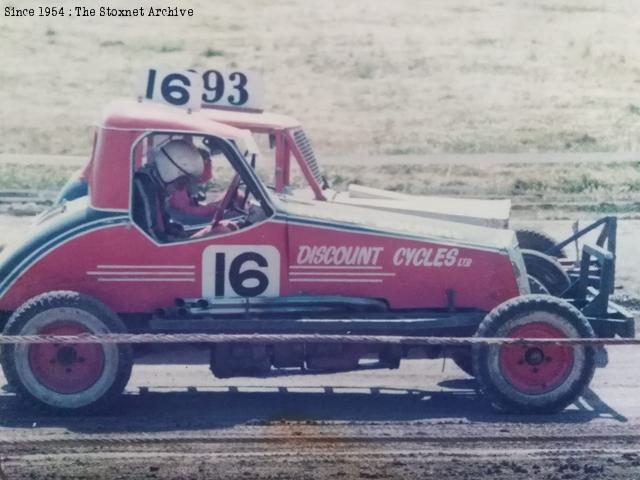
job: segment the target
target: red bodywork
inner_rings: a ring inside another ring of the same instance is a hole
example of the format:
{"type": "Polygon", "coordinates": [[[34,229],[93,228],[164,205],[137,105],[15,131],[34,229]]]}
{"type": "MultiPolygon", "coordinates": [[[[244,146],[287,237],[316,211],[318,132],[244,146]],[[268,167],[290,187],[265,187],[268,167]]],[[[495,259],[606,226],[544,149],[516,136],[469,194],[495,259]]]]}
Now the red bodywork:
{"type": "MultiPolygon", "coordinates": [[[[150,312],[172,305],[176,298],[208,298],[242,296],[242,292],[267,296],[312,295],[336,295],[382,299],[393,309],[446,308],[454,301],[456,307],[489,310],[508,299],[520,294],[507,242],[473,242],[478,238],[489,238],[490,232],[478,228],[419,219],[440,230],[455,229],[472,234],[472,239],[448,238],[401,231],[389,222],[389,230],[323,215],[294,213],[274,201],[273,215],[259,223],[237,231],[214,236],[161,244],[153,240],[131,221],[130,210],[132,162],[139,165],[141,158],[131,159],[132,147],[139,137],[150,130],[199,133],[231,139],[242,133],[231,126],[214,122],[203,113],[189,114],[154,105],[120,103],[107,111],[99,128],[90,175],[90,206],[101,215],[110,214],[115,219],[59,241],[53,240],[38,258],[23,264],[11,284],[5,288],[0,299],[0,310],[12,311],[36,294],[56,290],[73,290],[95,297],[117,312],[150,312]],[[267,288],[258,288],[249,281],[245,284],[233,278],[248,269],[261,272],[267,280],[267,288]],[[253,254],[233,273],[233,261],[246,253],[253,254]]],[[[288,129],[275,129],[281,142],[289,142],[288,129]]],[[[289,171],[280,173],[280,184],[287,184],[289,171]]],[[[366,210],[353,210],[355,217],[366,214],[366,210]]],[[[497,234],[504,239],[511,233],[502,231],[497,234]]],[[[256,127],[269,132],[269,126],[256,127]]]]}
{"type": "Polygon", "coordinates": [[[156,245],[136,227],[129,225],[109,227],[80,236],[58,247],[28,269],[4,296],[1,303],[3,310],[14,310],[28,299],[42,292],[64,289],[81,292],[99,299],[118,312],[149,312],[172,305],[176,298],[191,298],[212,297],[211,292],[202,291],[206,266],[205,249],[210,246],[231,247],[241,245],[274,246],[279,255],[278,278],[268,279],[280,285],[272,294],[282,296],[298,294],[323,295],[338,295],[386,299],[391,308],[445,308],[448,304],[447,290],[456,290],[456,307],[489,310],[503,301],[518,295],[518,289],[508,255],[470,249],[459,249],[457,258],[471,258],[471,267],[394,265],[394,256],[399,248],[427,249],[450,248],[446,245],[406,240],[375,235],[341,232],[328,228],[295,225],[276,220],[268,220],[258,226],[225,235],[176,244],[156,245]],[[380,252],[376,262],[363,265],[297,264],[299,250],[302,246],[367,247],[380,252]]]}

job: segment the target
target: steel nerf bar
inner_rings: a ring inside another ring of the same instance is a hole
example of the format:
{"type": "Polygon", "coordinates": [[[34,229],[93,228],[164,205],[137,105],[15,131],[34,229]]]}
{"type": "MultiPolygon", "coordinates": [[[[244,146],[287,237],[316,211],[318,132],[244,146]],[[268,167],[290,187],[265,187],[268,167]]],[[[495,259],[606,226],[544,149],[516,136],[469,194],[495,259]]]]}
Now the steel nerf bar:
{"type": "Polygon", "coordinates": [[[585,315],[606,316],[608,310],[610,293],[613,293],[614,283],[614,266],[615,258],[614,254],[606,250],[600,246],[584,245],[580,262],[580,269],[578,281],[576,288],[576,300],[585,303],[581,310],[585,315]],[[591,285],[591,261],[593,257],[600,268],[599,285],[591,285]]]}
{"type": "Polygon", "coordinates": [[[68,335],[0,335],[0,345],[15,344],[39,344],[48,343],[71,344],[110,344],[125,343],[132,344],[155,343],[265,343],[269,344],[293,342],[298,343],[347,343],[370,344],[390,344],[411,346],[430,345],[563,345],[578,346],[625,345],[640,345],[640,338],[552,338],[548,339],[534,338],[496,338],[466,337],[418,337],[396,336],[285,334],[197,334],[90,334],[68,335]]]}
{"type": "Polygon", "coordinates": [[[566,246],[574,242],[595,229],[603,225],[603,227],[595,244],[603,248],[606,240],[607,242],[607,248],[615,257],[616,249],[617,217],[611,216],[606,216],[577,231],[566,239],[558,243],[545,252],[546,254],[553,255],[558,253],[566,246]]]}
{"type": "MultiPolygon", "coordinates": [[[[606,250],[612,255],[613,261],[611,267],[611,278],[615,280],[615,263],[617,244],[616,246],[617,230],[617,217],[611,216],[606,216],[577,231],[572,235],[555,245],[544,253],[553,256],[560,252],[566,246],[576,241],[595,229],[602,226],[602,228],[595,243],[596,246],[604,248],[606,242],[606,250]]],[[[611,282],[610,293],[613,293],[614,282],[611,282]]]]}

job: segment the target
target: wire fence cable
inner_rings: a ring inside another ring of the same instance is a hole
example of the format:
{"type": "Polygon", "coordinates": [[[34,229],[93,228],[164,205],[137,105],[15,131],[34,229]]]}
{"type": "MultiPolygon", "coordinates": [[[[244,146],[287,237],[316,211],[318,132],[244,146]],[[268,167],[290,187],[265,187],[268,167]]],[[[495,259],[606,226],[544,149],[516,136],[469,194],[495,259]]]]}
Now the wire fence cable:
{"type": "Polygon", "coordinates": [[[500,338],[460,337],[408,336],[376,335],[354,335],[344,334],[340,335],[322,334],[219,334],[197,333],[179,333],[175,334],[155,333],[85,334],[75,335],[0,335],[0,345],[17,344],[112,344],[125,343],[129,344],[174,343],[266,343],[270,344],[285,343],[342,343],[403,345],[410,346],[433,345],[458,346],[485,345],[558,345],[585,346],[616,345],[640,345],[640,338],[500,338]]]}

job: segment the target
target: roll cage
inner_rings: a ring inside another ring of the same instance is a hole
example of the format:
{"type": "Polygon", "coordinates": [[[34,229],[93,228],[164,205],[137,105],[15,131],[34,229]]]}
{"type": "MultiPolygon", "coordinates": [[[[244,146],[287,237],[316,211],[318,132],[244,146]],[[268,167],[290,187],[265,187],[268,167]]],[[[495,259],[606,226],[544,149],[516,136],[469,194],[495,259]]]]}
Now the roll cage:
{"type": "Polygon", "coordinates": [[[272,148],[275,147],[275,183],[274,188],[277,193],[281,193],[291,186],[291,172],[292,158],[297,164],[305,180],[311,189],[316,200],[327,200],[328,182],[323,176],[311,145],[300,123],[295,118],[268,112],[255,113],[251,112],[231,111],[211,108],[202,110],[201,114],[214,121],[259,134],[265,134],[269,135],[272,148]]]}

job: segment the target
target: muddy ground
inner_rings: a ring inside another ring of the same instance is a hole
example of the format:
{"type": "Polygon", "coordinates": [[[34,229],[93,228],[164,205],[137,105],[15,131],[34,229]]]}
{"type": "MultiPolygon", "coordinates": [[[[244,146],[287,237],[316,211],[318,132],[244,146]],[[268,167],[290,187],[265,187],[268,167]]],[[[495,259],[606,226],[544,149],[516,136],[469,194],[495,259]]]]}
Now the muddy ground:
{"type": "Polygon", "coordinates": [[[302,376],[275,374],[268,378],[216,380],[199,360],[204,360],[204,353],[175,354],[172,365],[158,366],[150,358],[136,366],[128,391],[112,414],[88,418],[46,416],[30,411],[9,394],[0,395],[0,449],[5,478],[159,479],[292,478],[443,478],[466,479],[484,478],[515,479],[631,479],[640,476],[640,405],[637,401],[638,374],[628,367],[640,361],[638,351],[625,346],[611,350],[609,368],[598,370],[591,387],[580,400],[559,415],[537,416],[495,414],[474,392],[474,382],[448,360],[408,360],[397,370],[368,370],[339,374],[302,376]]]}

